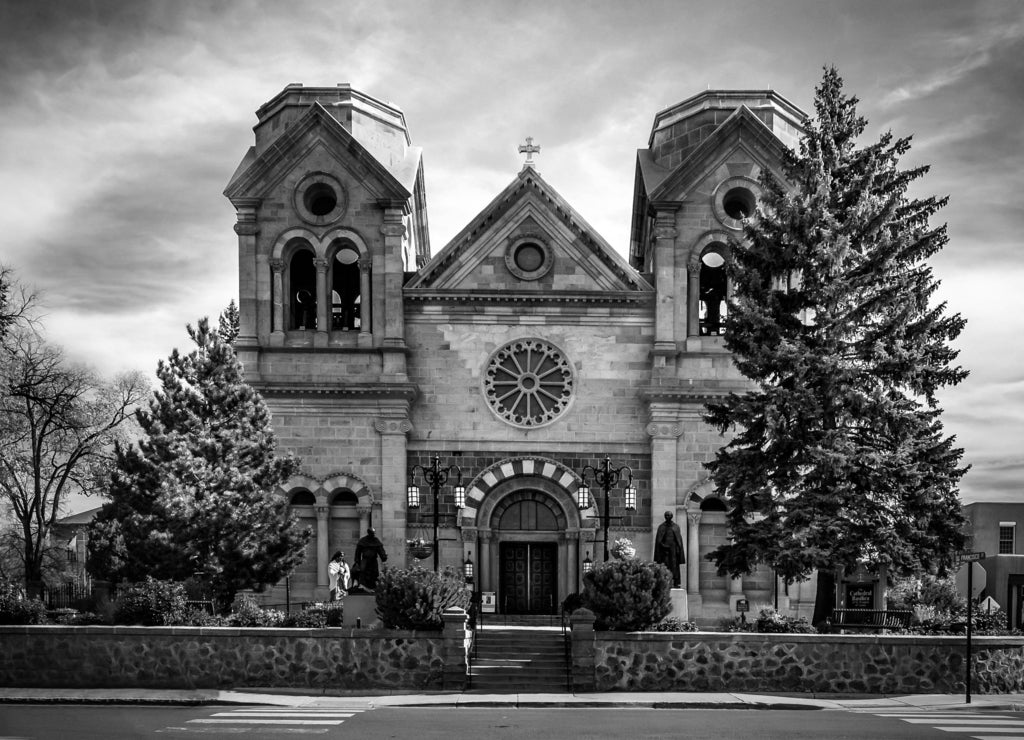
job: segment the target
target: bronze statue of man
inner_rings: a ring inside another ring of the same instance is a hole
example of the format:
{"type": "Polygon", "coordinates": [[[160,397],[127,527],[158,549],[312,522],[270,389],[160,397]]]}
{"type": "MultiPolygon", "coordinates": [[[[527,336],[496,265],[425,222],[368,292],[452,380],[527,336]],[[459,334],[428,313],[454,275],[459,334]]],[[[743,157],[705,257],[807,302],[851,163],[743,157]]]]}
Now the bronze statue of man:
{"type": "Polygon", "coordinates": [[[375,588],[379,573],[378,559],[382,562],[387,561],[387,555],[383,544],[376,536],[374,528],[370,527],[367,531],[367,534],[358,541],[355,553],[355,567],[359,569],[357,577],[360,586],[372,592],[375,588]]]}
{"type": "Polygon", "coordinates": [[[665,565],[672,575],[674,589],[681,587],[681,580],[680,565],[685,563],[685,558],[683,542],[679,526],[673,520],[673,513],[665,512],[665,521],[658,527],[655,538],[654,555],[654,561],[665,565]]]}

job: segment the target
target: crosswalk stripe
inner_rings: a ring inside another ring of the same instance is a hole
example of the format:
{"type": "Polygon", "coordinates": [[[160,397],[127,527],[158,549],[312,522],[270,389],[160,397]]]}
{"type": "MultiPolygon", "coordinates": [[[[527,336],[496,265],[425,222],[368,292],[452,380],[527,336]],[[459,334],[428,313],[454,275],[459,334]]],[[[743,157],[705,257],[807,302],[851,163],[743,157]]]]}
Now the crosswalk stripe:
{"type": "Polygon", "coordinates": [[[1024,735],[1016,735],[1010,736],[1001,734],[999,735],[973,735],[974,740],[1024,740],[1024,735]]]}
{"type": "Polygon", "coordinates": [[[351,718],[356,713],[348,712],[290,712],[286,713],[257,711],[238,711],[236,712],[216,713],[210,716],[219,717],[225,717],[229,716],[238,717],[281,717],[304,718],[351,718]]]}
{"type": "Polygon", "coordinates": [[[1024,728],[1024,721],[1010,718],[976,720],[972,718],[953,719],[941,718],[936,720],[923,718],[904,718],[902,721],[913,724],[931,724],[964,725],[987,726],[1008,726],[1020,728],[1024,728]]]}
{"type": "Polygon", "coordinates": [[[948,713],[930,712],[922,713],[872,713],[879,717],[907,719],[908,718],[920,718],[925,717],[942,719],[951,718],[962,719],[966,717],[974,719],[1010,719],[1003,715],[993,714],[977,714],[971,713],[967,715],[963,712],[948,713]]]}
{"type": "Polygon", "coordinates": [[[279,724],[302,725],[341,725],[344,720],[289,719],[248,719],[239,717],[234,719],[197,719],[189,720],[188,723],[214,724],[279,724]]]}

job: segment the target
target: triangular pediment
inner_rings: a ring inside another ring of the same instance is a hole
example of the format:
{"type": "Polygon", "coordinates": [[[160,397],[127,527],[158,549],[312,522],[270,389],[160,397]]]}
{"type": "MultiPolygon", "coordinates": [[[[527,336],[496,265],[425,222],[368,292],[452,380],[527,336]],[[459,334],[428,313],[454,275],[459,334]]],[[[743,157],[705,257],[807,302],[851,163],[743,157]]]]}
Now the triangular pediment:
{"type": "Polygon", "coordinates": [[[557,300],[559,296],[578,296],[597,293],[612,295],[647,293],[653,289],[533,168],[526,168],[446,246],[426,264],[406,286],[407,295],[445,293],[449,294],[501,296],[541,296],[549,300],[557,300]]]}
{"type": "Polygon", "coordinates": [[[376,198],[407,200],[413,192],[420,165],[421,150],[411,146],[403,160],[385,164],[381,162],[318,103],[314,102],[304,114],[287,128],[266,150],[259,154],[252,147],[246,154],[224,192],[228,199],[263,198],[306,158],[319,150],[326,152],[376,198]]]}
{"type": "Polygon", "coordinates": [[[642,180],[649,202],[679,202],[685,200],[690,189],[705,180],[712,172],[731,160],[746,159],[775,172],[781,178],[780,166],[787,151],[785,144],[746,106],[740,106],[677,166],[670,170],[658,165],[644,149],[638,153],[638,179],[642,180]]]}

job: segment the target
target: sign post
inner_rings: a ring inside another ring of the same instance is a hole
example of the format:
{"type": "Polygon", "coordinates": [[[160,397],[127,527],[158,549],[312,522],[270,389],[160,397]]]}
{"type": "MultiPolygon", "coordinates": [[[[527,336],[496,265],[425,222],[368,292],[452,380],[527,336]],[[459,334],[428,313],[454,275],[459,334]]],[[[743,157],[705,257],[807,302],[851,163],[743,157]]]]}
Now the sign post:
{"type": "Polygon", "coordinates": [[[971,704],[971,674],[972,652],[972,617],[973,595],[973,563],[986,558],[985,552],[961,552],[957,554],[958,564],[968,563],[967,574],[967,614],[966,637],[965,684],[965,703],[971,704]]]}

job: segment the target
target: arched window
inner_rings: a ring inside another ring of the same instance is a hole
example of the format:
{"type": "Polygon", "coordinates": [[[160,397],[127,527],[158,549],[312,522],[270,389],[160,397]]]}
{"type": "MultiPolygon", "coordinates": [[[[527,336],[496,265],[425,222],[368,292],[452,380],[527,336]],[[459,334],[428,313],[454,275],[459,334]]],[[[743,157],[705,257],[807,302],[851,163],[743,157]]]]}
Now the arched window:
{"type": "Polygon", "coordinates": [[[316,501],[314,494],[307,490],[303,489],[299,489],[292,494],[290,502],[290,506],[311,506],[315,505],[316,501]]]}
{"type": "Polygon", "coordinates": [[[724,502],[716,496],[704,498],[700,505],[700,510],[703,512],[726,512],[727,508],[724,502]]]}
{"type": "Polygon", "coordinates": [[[330,503],[331,506],[356,506],[358,503],[358,498],[356,494],[349,490],[345,489],[340,489],[332,497],[330,503]]]}
{"type": "Polygon", "coordinates": [[[290,329],[307,330],[316,329],[317,317],[317,301],[316,272],[313,253],[303,248],[292,256],[289,267],[290,303],[290,329]]]}
{"type": "Polygon", "coordinates": [[[712,244],[703,251],[700,258],[698,300],[699,331],[701,335],[720,335],[725,333],[724,323],[727,311],[727,282],[724,245],[712,244]]]}
{"type": "Polygon", "coordinates": [[[342,242],[332,261],[332,297],[331,330],[360,330],[362,324],[361,309],[361,282],[360,269],[358,264],[359,254],[355,247],[347,242],[342,242]]]}

